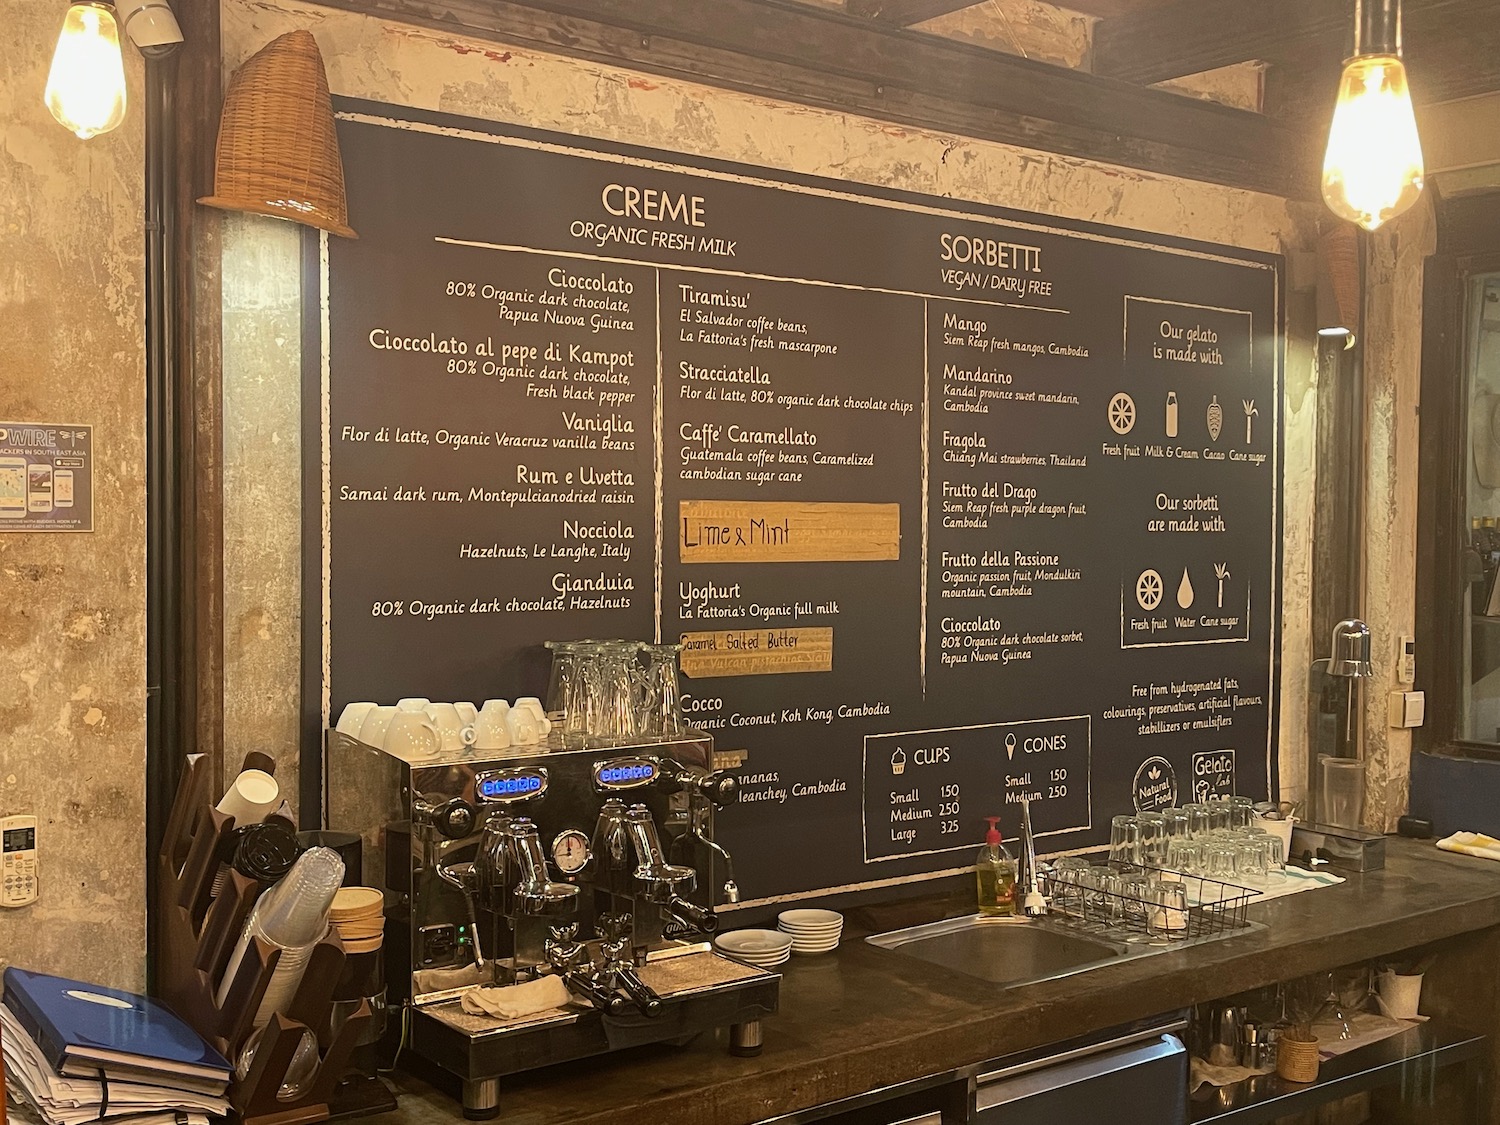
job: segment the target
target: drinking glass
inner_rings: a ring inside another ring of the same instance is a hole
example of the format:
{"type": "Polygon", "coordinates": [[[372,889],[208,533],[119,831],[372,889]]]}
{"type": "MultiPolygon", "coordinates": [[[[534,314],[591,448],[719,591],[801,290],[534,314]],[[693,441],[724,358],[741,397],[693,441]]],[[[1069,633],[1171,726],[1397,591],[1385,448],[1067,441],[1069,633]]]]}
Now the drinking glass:
{"type": "Polygon", "coordinates": [[[1162,810],[1161,814],[1164,819],[1168,841],[1190,837],[1190,829],[1189,816],[1185,809],[1175,807],[1162,810]]]}
{"type": "Polygon", "coordinates": [[[1158,867],[1164,866],[1167,836],[1166,819],[1160,812],[1143,812],[1136,815],[1140,830],[1140,862],[1144,865],[1158,867]]]}
{"type": "Polygon", "coordinates": [[[1253,808],[1254,802],[1250,797],[1236,795],[1225,798],[1230,814],[1230,826],[1234,828],[1245,828],[1250,827],[1255,819],[1253,808]]]}
{"type": "Polygon", "coordinates": [[[1167,880],[1156,883],[1151,892],[1151,906],[1147,914],[1147,933],[1152,945],[1164,945],[1174,940],[1181,940],[1187,936],[1187,898],[1185,885],[1181,882],[1167,880]]]}
{"type": "Polygon", "coordinates": [[[1182,811],[1187,814],[1189,836],[1195,839],[1202,840],[1209,835],[1211,827],[1210,822],[1209,807],[1202,803],[1191,803],[1182,807],[1182,811]]]}
{"type": "Polygon", "coordinates": [[[1234,845],[1236,856],[1236,868],[1238,877],[1252,886],[1264,886],[1267,876],[1267,850],[1263,838],[1247,837],[1236,841],[1234,845]]]}
{"type": "Polygon", "coordinates": [[[1054,896],[1054,904],[1060,912],[1076,916],[1082,913],[1082,893],[1079,875],[1089,867],[1089,863],[1080,856],[1062,856],[1053,864],[1054,896]]]}
{"type": "Polygon", "coordinates": [[[1203,843],[1193,839],[1172,839],[1168,847],[1167,868],[1172,871],[1193,875],[1203,874],[1203,843]]]}
{"type": "Polygon", "coordinates": [[[1128,815],[1116,815],[1111,820],[1111,839],[1109,857],[1110,863],[1121,868],[1136,866],[1141,862],[1141,827],[1137,817],[1128,815]]]}
{"type": "Polygon", "coordinates": [[[688,728],[683,715],[679,671],[679,662],[682,645],[678,643],[642,644],[641,649],[647,661],[644,677],[644,721],[641,733],[651,739],[670,740],[681,738],[688,728]]]}
{"type": "Polygon", "coordinates": [[[1268,884],[1273,885],[1284,884],[1288,878],[1286,871],[1285,850],[1281,837],[1267,833],[1265,837],[1266,843],[1267,869],[1266,879],[1268,884]]]}
{"type": "Polygon", "coordinates": [[[1143,873],[1121,876],[1119,891],[1123,906],[1122,914],[1127,925],[1135,929],[1144,929],[1148,907],[1154,887],[1157,881],[1154,875],[1143,873]]]}
{"type": "Polygon", "coordinates": [[[1210,798],[1206,803],[1209,816],[1209,828],[1212,835],[1221,836],[1227,834],[1231,827],[1231,813],[1230,806],[1227,800],[1220,798],[1210,798]]]}
{"type": "Polygon", "coordinates": [[[551,664],[549,682],[544,700],[546,717],[556,725],[565,724],[568,702],[572,697],[571,682],[578,677],[578,642],[548,640],[544,644],[551,654],[551,664]]]}
{"type": "Polygon", "coordinates": [[[629,745],[640,741],[640,696],[641,676],[636,659],[642,645],[635,641],[612,640],[599,643],[600,678],[602,690],[600,729],[591,732],[602,745],[629,745]]]}
{"type": "Polygon", "coordinates": [[[1203,860],[1204,875],[1208,878],[1233,883],[1238,874],[1238,861],[1237,848],[1231,844],[1211,841],[1206,847],[1203,860]]]}

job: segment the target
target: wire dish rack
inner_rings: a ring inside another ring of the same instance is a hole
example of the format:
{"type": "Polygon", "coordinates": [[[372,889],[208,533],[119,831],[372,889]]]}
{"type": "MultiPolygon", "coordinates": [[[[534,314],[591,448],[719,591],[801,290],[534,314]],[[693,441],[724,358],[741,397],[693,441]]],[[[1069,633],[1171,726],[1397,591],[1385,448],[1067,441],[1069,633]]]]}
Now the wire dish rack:
{"type": "Polygon", "coordinates": [[[1147,936],[1157,942],[1186,942],[1222,936],[1250,925],[1247,915],[1249,904],[1263,892],[1254,888],[1161,867],[1135,866],[1113,870],[1106,877],[1097,869],[1055,872],[1047,883],[1052,917],[1061,917],[1085,931],[1097,934],[1121,933],[1147,936]],[[1176,891],[1160,891],[1173,884],[1182,888],[1180,898],[1176,891]]]}

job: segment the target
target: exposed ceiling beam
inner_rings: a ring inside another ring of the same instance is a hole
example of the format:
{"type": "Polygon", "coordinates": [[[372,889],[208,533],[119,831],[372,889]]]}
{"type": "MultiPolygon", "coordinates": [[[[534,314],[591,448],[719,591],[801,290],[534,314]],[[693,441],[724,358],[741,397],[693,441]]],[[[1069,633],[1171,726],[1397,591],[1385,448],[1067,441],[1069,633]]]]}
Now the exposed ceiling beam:
{"type": "MultiPolygon", "coordinates": [[[[1278,61],[1304,54],[1314,45],[1342,56],[1352,50],[1353,26],[1349,6],[1338,0],[1177,0],[1167,6],[1102,21],[1095,29],[1093,51],[1095,74],[1148,84],[1250,60],[1278,61]]],[[[1454,24],[1462,23],[1464,33],[1495,23],[1493,0],[1406,0],[1404,40],[1408,55],[1421,51],[1424,40],[1454,38],[1454,24]]]]}
{"type": "Polygon", "coordinates": [[[652,0],[319,0],[323,4],[476,38],[588,59],[667,76],[909,125],[1189,178],[1307,199],[1316,191],[1315,168],[1302,137],[1261,116],[848,16],[790,0],[715,0],[714,4],[652,0]]]}
{"type": "MultiPolygon", "coordinates": [[[[1484,17],[1480,11],[1486,0],[1476,0],[1465,9],[1449,8],[1445,16],[1429,8],[1411,13],[1404,35],[1404,52],[1414,102],[1419,108],[1500,90],[1500,20],[1484,17]]],[[[1289,122],[1313,119],[1326,126],[1333,107],[1344,49],[1328,39],[1310,39],[1269,66],[1265,81],[1263,109],[1268,116],[1289,122]]]]}
{"type": "Polygon", "coordinates": [[[845,7],[850,15],[873,20],[899,27],[909,27],[975,5],[983,0],[845,0],[845,7]]]}

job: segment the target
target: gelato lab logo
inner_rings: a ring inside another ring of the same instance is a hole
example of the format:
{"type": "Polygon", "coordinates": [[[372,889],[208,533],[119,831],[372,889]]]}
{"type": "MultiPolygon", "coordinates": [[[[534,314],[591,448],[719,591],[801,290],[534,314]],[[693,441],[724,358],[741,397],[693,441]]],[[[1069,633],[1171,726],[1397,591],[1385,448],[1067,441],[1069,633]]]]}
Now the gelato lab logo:
{"type": "Polygon", "coordinates": [[[1133,804],[1137,812],[1157,811],[1175,806],[1177,802],[1177,777],[1171,764],[1163,757],[1151,757],[1142,763],[1136,772],[1132,788],[1133,804]]]}
{"type": "Polygon", "coordinates": [[[903,749],[898,747],[891,757],[891,769],[893,774],[898,776],[904,773],[906,766],[907,757],[903,749]]]}
{"type": "Polygon", "coordinates": [[[1191,760],[1191,788],[1194,801],[1201,803],[1211,797],[1228,796],[1235,793],[1235,749],[1193,753],[1191,760]]]}

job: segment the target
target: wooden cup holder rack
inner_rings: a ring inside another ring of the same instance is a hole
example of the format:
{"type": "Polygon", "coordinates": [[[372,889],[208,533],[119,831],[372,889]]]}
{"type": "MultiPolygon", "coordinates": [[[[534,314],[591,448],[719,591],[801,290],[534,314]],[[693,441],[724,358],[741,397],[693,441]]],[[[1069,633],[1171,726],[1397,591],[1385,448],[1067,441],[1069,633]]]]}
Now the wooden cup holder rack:
{"type": "MultiPolygon", "coordinates": [[[[217,811],[211,801],[212,780],[205,755],[188,756],[157,859],[157,907],[162,945],[158,979],[160,997],[233,1064],[254,1030],[252,1022],[274,974],[280,950],[257,938],[236,968],[222,1004],[217,999],[228,964],[261,889],[258,882],[231,871],[216,895],[213,889],[224,847],[235,826],[233,818],[217,811]]],[[[345,954],[332,930],[313,950],[300,985],[285,1013],[274,1014],[264,1030],[245,1079],[232,1081],[228,1096],[241,1125],[302,1125],[328,1119],[330,1098],[372,1013],[365,1001],[336,1029],[331,1028],[332,996],[345,954]],[[314,1076],[296,1097],[279,1096],[298,1048],[309,1029],[317,1039],[319,1060],[314,1076]]],[[[264,754],[246,757],[245,768],[272,769],[264,754]]]]}

